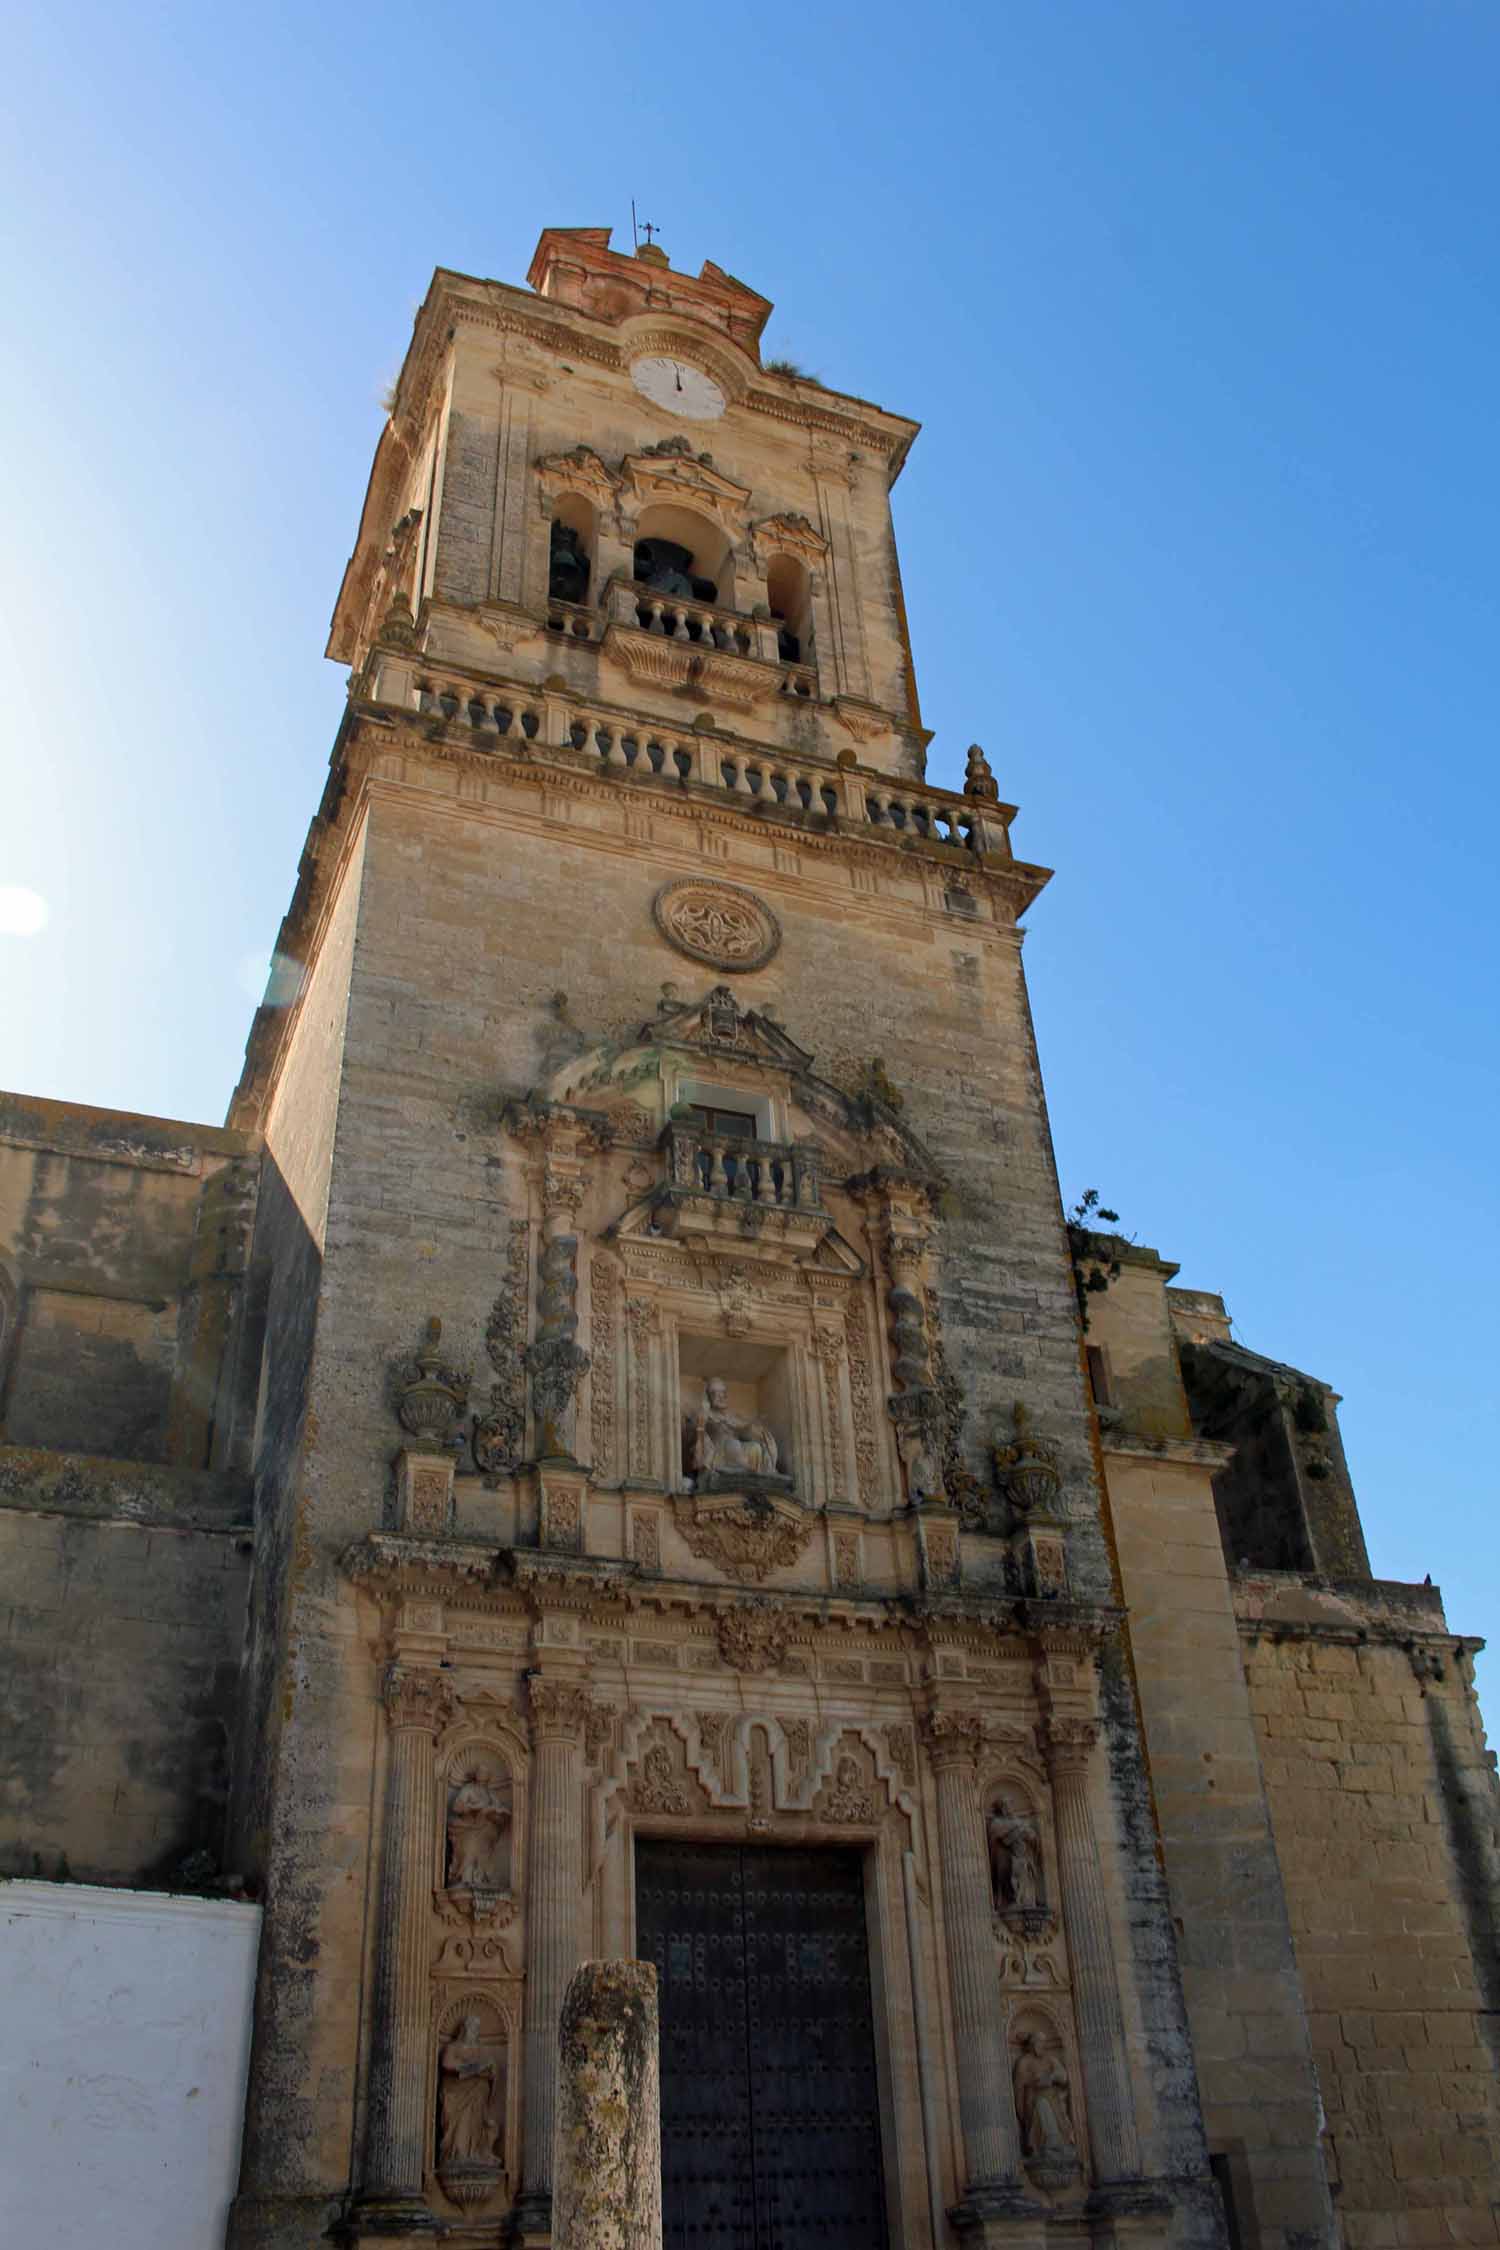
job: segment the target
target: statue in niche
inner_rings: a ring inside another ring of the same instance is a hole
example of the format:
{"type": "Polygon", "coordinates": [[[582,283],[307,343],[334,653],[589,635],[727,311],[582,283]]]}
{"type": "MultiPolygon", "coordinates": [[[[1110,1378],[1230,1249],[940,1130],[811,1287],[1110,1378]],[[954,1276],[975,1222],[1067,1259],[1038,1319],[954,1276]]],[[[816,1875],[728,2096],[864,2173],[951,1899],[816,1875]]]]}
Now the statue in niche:
{"type": "Polygon", "coordinates": [[[579,533],[567,524],[554,520],[550,529],[549,598],[579,604],[586,600],[590,574],[590,564],[579,533]]]}
{"type": "Polygon", "coordinates": [[[493,1776],[481,1771],[462,1778],[450,1801],[447,1819],[448,1885],[455,1888],[502,1889],[508,1884],[503,1861],[512,1812],[493,1776]]]}
{"type": "Polygon", "coordinates": [[[503,2097],[503,2066],[491,2048],[483,2043],[480,2016],[472,2013],[464,2018],[457,2034],[443,2045],[439,2058],[439,2164],[487,2164],[495,2162],[500,2105],[503,2097]]]}
{"type": "Polygon", "coordinates": [[[712,1377],[707,1380],[701,1409],[688,1426],[688,1468],[700,1479],[712,1479],[721,1482],[745,1475],[761,1478],[780,1476],[780,1446],[769,1425],[757,1416],[740,1416],[729,1406],[727,1381],[721,1377],[712,1377]]]}
{"type": "Polygon", "coordinates": [[[1043,1907],[1041,1860],[1036,1820],[1029,1815],[1015,1810],[1002,1797],[989,1814],[986,1827],[995,1908],[999,1911],[1035,1912],[1043,1907]]]}
{"type": "Polygon", "coordinates": [[[1076,2152],[1070,2109],[1069,2078],[1060,2053],[1038,2032],[1028,2032],[1022,2039],[1013,2074],[1015,2104],[1023,2151],[1028,2160],[1074,2161],[1076,2152]]]}
{"type": "Polygon", "coordinates": [[[908,1497],[914,1507],[943,1498],[943,1488],[941,1463],[929,1432],[917,1422],[910,1422],[899,1427],[897,1433],[897,1450],[906,1473],[908,1497]]]}

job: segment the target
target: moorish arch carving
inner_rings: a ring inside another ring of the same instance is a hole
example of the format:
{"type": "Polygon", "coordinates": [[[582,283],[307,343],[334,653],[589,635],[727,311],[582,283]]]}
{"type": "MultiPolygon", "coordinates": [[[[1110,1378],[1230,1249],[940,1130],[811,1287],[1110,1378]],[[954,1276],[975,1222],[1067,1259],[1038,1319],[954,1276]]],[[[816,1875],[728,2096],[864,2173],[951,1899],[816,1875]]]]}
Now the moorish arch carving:
{"type": "Polygon", "coordinates": [[[607,1823],[624,1803],[636,1814],[732,1813],[758,1817],[795,1814],[832,1827],[875,1827],[892,1815],[912,1824],[919,1818],[911,1744],[897,1729],[834,1718],[819,1725],[807,1716],[734,1708],[697,1711],[636,1709],[626,1714],[600,1790],[607,1823]]]}

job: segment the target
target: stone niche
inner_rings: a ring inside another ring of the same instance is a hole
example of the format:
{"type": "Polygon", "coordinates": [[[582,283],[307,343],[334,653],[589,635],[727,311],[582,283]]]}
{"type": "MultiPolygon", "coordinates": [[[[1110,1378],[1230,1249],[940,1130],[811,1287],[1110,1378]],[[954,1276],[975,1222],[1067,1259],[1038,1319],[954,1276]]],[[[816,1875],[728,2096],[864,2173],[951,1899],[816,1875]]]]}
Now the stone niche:
{"type": "Polygon", "coordinates": [[[681,1427],[681,1487],[702,1496],[720,1493],[791,1494],[797,1481],[799,1421],[790,1355],[787,1349],[746,1338],[678,1334],[678,1391],[681,1427]]]}

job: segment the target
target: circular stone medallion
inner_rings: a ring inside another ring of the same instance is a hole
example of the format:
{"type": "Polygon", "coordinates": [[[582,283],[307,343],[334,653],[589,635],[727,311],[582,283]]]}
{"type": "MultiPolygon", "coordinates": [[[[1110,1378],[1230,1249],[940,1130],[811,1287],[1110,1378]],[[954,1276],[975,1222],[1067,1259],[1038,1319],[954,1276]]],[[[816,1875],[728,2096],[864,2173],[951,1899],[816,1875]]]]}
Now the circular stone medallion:
{"type": "Polygon", "coordinates": [[[657,894],[652,908],[658,928],[667,941],[687,957],[730,973],[761,969],[775,956],[781,941],[780,926],[770,909],[749,891],[727,883],[689,878],[668,883],[657,894]]]}

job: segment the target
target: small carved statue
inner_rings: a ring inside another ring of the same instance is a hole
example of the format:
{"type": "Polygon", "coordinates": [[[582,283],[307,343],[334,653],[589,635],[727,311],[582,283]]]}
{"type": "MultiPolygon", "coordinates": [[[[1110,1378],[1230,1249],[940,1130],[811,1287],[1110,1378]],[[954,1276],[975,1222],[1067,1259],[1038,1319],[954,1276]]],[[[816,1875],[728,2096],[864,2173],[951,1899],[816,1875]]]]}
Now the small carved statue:
{"type": "Polygon", "coordinates": [[[1015,2103],[1024,2156],[1034,2160],[1072,2159],[1076,2152],[1071,2115],[1068,2075],[1060,2054],[1035,2032],[1025,2034],[1013,2071],[1015,2103]]]}
{"type": "Polygon", "coordinates": [[[1013,1812],[1002,1800],[989,1814],[986,1827],[995,1908],[999,1911],[1035,1911],[1042,1907],[1042,1873],[1036,1821],[1030,1816],[1013,1812]]]}
{"type": "Polygon", "coordinates": [[[586,599],[590,575],[590,564],[578,532],[565,523],[554,521],[550,529],[549,595],[551,599],[580,604],[586,599]]]}
{"type": "Polygon", "coordinates": [[[492,1889],[502,1887],[501,1849],[511,1823],[511,1812],[499,1792],[479,1777],[464,1779],[453,1795],[447,1818],[448,1883],[459,1888],[492,1889]]]}
{"type": "Polygon", "coordinates": [[[906,1472],[908,1498],[914,1507],[943,1497],[943,1487],[941,1463],[930,1432],[918,1421],[909,1421],[897,1429],[898,1452],[906,1472]]]}
{"type": "Polygon", "coordinates": [[[481,2043],[481,2020],[475,2013],[464,2017],[459,2033],[442,2047],[439,2059],[439,2159],[443,2163],[478,2164],[493,2162],[496,2152],[498,2098],[503,2082],[503,2071],[494,2053],[481,2043]]]}
{"type": "Polygon", "coordinates": [[[722,1478],[742,1474],[766,1477],[779,1474],[780,1450],[776,1436],[762,1419],[737,1415],[728,1405],[728,1388],[724,1377],[712,1377],[706,1382],[703,1405],[690,1426],[689,1465],[696,1475],[722,1478]]]}

